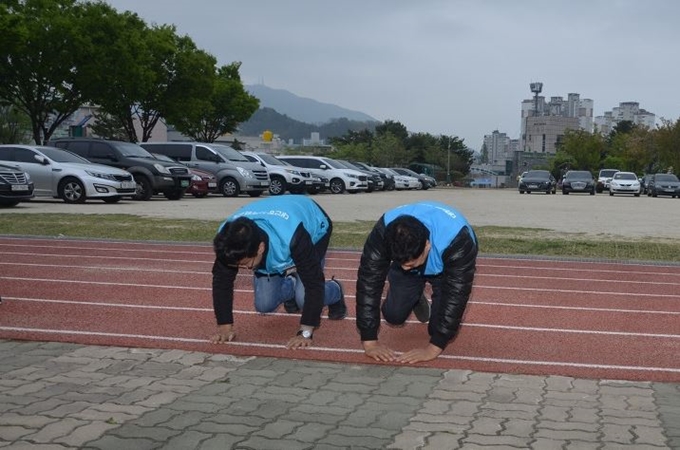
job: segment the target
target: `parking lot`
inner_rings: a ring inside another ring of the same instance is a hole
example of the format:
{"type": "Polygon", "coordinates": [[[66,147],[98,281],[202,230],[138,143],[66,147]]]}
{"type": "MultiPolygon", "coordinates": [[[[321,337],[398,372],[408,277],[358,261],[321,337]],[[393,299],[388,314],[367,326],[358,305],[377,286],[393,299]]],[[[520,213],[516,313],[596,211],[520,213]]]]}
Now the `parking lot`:
{"type": "MultiPolygon", "coordinates": [[[[590,236],[633,238],[680,239],[680,200],[667,197],[644,197],[620,196],[610,197],[607,193],[594,195],[549,195],[538,193],[520,195],[515,189],[492,189],[436,188],[425,191],[399,191],[333,195],[321,194],[312,197],[330,214],[334,221],[377,220],[384,211],[401,204],[422,200],[437,200],[455,207],[465,214],[474,226],[496,226],[546,229],[562,233],[578,233],[590,236]]],[[[178,201],[171,201],[157,195],[148,202],[125,200],[117,204],[107,204],[97,201],[89,201],[84,204],[70,205],[58,200],[33,200],[13,208],[3,209],[2,214],[61,213],[106,214],[131,214],[140,216],[208,220],[221,220],[243,205],[254,200],[249,197],[228,198],[215,195],[202,199],[186,197],[178,201]]]]}

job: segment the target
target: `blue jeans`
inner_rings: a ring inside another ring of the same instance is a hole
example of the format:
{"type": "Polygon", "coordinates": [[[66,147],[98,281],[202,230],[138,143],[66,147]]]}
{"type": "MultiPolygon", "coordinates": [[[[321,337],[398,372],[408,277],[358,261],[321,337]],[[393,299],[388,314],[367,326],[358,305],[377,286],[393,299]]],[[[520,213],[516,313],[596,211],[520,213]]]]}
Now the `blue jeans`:
{"type": "MultiPolygon", "coordinates": [[[[305,295],[305,289],[297,273],[288,276],[276,275],[264,275],[254,276],[254,300],[256,312],[267,313],[275,311],[283,302],[294,299],[301,310],[303,306],[305,295]]],[[[325,285],[324,306],[332,305],[340,300],[340,287],[334,282],[326,280],[325,285]]]]}

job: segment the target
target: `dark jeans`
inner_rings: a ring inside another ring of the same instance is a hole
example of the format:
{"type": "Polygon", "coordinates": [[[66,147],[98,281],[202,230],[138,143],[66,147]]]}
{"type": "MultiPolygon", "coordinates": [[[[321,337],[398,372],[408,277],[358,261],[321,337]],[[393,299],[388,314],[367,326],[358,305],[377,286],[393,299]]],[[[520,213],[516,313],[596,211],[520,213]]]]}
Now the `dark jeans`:
{"type": "Polygon", "coordinates": [[[393,263],[390,268],[387,278],[389,283],[389,288],[386,299],[381,308],[384,319],[391,325],[402,325],[408,318],[417,302],[418,302],[423,294],[426,282],[431,284],[433,293],[432,298],[430,317],[435,317],[438,304],[441,293],[441,276],[425,276],[415,271],[404,271],[399,264],[393,263]]]}

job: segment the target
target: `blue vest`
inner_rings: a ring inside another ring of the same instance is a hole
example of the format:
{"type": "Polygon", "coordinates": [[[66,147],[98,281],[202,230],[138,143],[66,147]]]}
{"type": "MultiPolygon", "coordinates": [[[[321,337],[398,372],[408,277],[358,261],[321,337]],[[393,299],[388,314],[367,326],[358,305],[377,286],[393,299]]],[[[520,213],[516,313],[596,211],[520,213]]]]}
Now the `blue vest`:
{"type": "Polygon", "coordinates": [[[316,203],[305,196],[287,195],[259,200],[244,206],[240,208],[220,225],[218,232],[228,223],[240,217],[245,217],[254,221],[269,237],[269,246],[265,263],[265,267],[256,272],[267,274],[281,274],[294,265],[290,249],[290,243],[296,230],[301,223],[310,235],[314,245],[328,232],[329,222],[327,217],[316,203]]]}
{"type": "Polygon", "coordinates": [[[474,240],[475,238],[474,232],[463,215],[455,209],[440,202],[429,201],[404,205],[393,209],[384,214],[384,221],[386,226],[401,215],[411,215],[423,223],[430,233],[429,239],[431,246],[425,266],[424,275],[437,275],[442,273],[444,269],[442,254],[464,226],[468,228],[474,240]]]}

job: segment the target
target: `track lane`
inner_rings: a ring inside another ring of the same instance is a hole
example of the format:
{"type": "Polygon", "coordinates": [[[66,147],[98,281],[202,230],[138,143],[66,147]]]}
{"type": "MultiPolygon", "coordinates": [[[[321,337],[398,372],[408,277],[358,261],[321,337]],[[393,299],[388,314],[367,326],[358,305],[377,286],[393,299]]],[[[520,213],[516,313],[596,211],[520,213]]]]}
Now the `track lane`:
{"type": "MultiPolygon", "coordinates": [[[[142,244],[99,241],[55,241],[36,239],[24,241],[0,238],[0,293],[6,300],[0,310],[0,337],[58,340],[112,345],[153,346],[205,351],[370,363],[362,352],[352,317],[336,323],[324,319],[315,337],[315,348],[292,352],[282,348],[290,329],[297,330],[298,317],[284,314],[260,315],[253,312],[250,276],[238,276],[236,300],[238,341],[220,347],[207,343],[207,337],[214,328],[209,271],[213,261],[209,245],[142,244]],[[55,253],[45,255],[48,248],[55,253]]],[[[473,295],[458,337],[436,361],[424,365],[433,367],[631,379],[680,380],[678,336],[680,296],[676,294],[680,268],[673,266],[622,265],[561,261],[531,261],[520,259],[480,257],[473,295]],[[636,293],[627,288],[631,285],[647,287],[636,293]]],[[[336,274],[345,282],[348,305],[352,313],[358,252],[332,251],[327,259],[327,275],[336,274]]],[[[380,339],[401,351],[427,343],[426,325],[411,322],[399,331],[383,326],[380,339]]]]}

